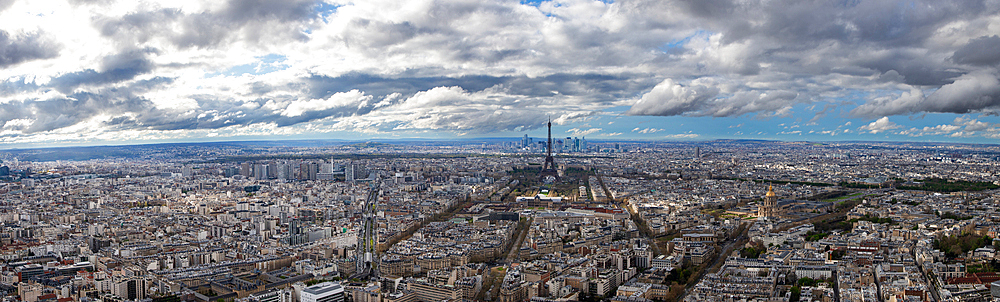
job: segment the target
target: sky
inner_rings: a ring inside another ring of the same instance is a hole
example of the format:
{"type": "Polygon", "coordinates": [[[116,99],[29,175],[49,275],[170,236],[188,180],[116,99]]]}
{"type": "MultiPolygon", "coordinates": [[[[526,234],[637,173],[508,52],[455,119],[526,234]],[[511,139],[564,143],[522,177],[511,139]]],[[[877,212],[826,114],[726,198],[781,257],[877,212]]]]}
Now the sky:
{"type": "Polygon", "coordinates": [[[756,139],[826,141],[853,140],[997,143],[1000,129],[1000,1],[906,1],[698,0],[606,1],[572,0],[533,1],[333,0],[125,1],[107,0],[0,0],[0,148],[264,139],[452,139],[487,137],[545,136],[545,120],[553,120],[553,136],[608,140],[679,140],[756,139]]]}

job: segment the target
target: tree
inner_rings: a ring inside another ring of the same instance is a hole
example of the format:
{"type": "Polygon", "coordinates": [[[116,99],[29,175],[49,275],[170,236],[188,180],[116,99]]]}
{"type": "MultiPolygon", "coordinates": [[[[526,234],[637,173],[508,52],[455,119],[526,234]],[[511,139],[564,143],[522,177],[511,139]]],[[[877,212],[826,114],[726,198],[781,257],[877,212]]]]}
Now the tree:
{"type": "Polygon", "coordinates": [[[791,289],[791,296],[789,300],[789,302],[796,302],[800,301],[801,293],[801,288],[798,286],[793,286],[791,289]]]}
{"type": "Polygon", "coordinates": [[[992,245],[992,238],[985,236],[977,236],[967,233],[959,236],[954,235],[950,236],[941,236],[933,241],[933,247],[945,252],[946,256],[950,258],[954,258],[978,248],[992,245]]]}

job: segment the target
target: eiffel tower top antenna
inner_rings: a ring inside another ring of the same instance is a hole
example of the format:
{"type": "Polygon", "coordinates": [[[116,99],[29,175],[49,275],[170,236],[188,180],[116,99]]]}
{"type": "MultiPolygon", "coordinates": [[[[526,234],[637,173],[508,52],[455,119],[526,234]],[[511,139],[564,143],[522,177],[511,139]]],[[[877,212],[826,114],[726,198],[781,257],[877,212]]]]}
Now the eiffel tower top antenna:
{"type": "Polygon", "coordinates": [[[553,141],[552,142],[551,127],[551,116],[550,118],[549,116],[547,125],[548,131],[547,154],[548,157],[551,157],[552,153],[552,146],[551,148],[553,141]]]}

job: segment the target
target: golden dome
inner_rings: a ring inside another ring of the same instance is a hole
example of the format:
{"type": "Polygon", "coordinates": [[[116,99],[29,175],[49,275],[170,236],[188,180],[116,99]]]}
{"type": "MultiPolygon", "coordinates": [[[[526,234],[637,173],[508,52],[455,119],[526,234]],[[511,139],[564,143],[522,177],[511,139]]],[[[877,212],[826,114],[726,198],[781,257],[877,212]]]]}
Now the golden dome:
{"type": "Polygon", "coordinates": [[[773,191],[773,185],[769,185],[769,189],[767,193],[766,192],[766,197],[775,197],[776,195],[773,191]]]}

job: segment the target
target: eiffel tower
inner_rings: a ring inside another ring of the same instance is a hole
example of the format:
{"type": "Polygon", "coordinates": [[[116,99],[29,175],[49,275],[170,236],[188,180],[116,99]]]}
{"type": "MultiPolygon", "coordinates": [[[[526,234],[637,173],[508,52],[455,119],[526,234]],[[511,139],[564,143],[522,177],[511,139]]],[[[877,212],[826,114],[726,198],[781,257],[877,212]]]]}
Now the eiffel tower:
{"type": "Polygon", "coordinates": [[[539,175],[541,180],[543,180],[548,176],[552,176],[558,181],[559,177],[557,170],[556,172],[554,160],[552,156],[552,146],[553,142],[551,134],[551,119],[549,119],[548,124],[548,132],[547,153],[544,164],[541,171],[539,175]]]}

